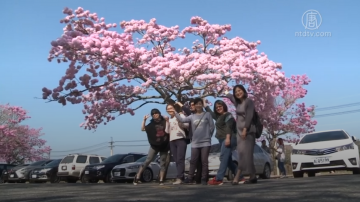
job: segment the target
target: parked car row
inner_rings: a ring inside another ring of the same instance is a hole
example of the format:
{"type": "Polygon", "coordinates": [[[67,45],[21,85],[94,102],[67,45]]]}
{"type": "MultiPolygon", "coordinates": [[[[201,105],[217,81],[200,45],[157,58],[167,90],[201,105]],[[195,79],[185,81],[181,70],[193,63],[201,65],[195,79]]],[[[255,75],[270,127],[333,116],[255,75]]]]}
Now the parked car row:
{"type": "MultiPolygon", "coordinates": [[[[254,158],[254,162],[257,176],[258,175],[264,179],[269,179],[271,175],[272,169],[274,165],[274,163],[270,155],[270,154],[265,151],[259,146],[255,144],[253,156],[254,158]]],[[[209,176],[216,176],[218,170],[220,165],[220,149],[221,149],[219,144],[215,144],[211,146],[209,157],[209,176]]],[[[234,149],[232,153],[232,159],[235,164],[238,165],[238,152],[234,149]]],[[[189,173],[190,163],[190,157],[186,159],[185,164],[185,172],[189,173]]],[[[232,178],[231,173],[232,172],[228,169],[225,176],[229,178],[232,178]]]]}
{"type": "MultiPolygon", "coordinates": [[[[8,164],[0,164],[0,182],[45,182],[57,183],[63,181],[70,183],[75,183],[79,180],[83,183],[97,183],[100,179],[106,183],[123,181],[124,180],[132,180],[147,157],[145,153],[129,153],[125,154],[117,154],[113,155],[108,158],[102,156],[90,154],[70,154],[61,159],[43,160],[35,162],[31,164],[14,165],[8,164]]],[[[348,134],[342,130],[334,130],[305,134],[293,148],[291,156],[291,163],[294,177],[303,177],[303,173],[307,173],[309,177],[315,176],[315,173],[323,171],[346,170],[351,171],[355,174],[360,174],[360,168],[359,147],[355,144],[356,138],[348,134]]],[[[259,146],[255,144],[254,153],[254,159],[256,174],[265,179],[269,180],[274,163],[270,155],[259,146]]],[[[215,176],[218,170],[220,163],[220,148],[219,143],[211,146],[209,158],[209,176],[215,176]]],[[[141,180],[145,182],[150,182],[158,178],[160,169],[159,160],[159,156],[156,156],[142,174],[141,180]]],[[[167,179],[172,179],[176,178],[176,164],[171,156],[167,174],[167,179]]],[[[236,165],[238,160],[236,149],[232,153],[232,159],[236,165]]],[[[188,157],[185,162],[185,172],[188,173],[190,164],[188,157]]],[[[231,178],[230,171],[227,171],[226,177],[231,178]]]]}
{"type": "MultiPolygon", "coordinates": [[[[18,182],[20,183],[28,181],[31,183],[42,182],[47,182],[56,183],[63,181],[70,183],[75,183],[79,180],[83,183],[96,183],[101,180],[106,183],[114,182],[118,182],[126,180],[132,180],[147,157],[147,154],[141,153],[129,153],[127,154],[116,154],[106,158],[102,156],[89,154],[70,154],[61,159],[44,160],[35,162],[31,164],[25,164],[11,167],[6,174],[7,174],[6,182],[18,182]]],[[[257,173],[262,175],[264,179],[270,178],[271,169],[273,164],[269,155],[258,146],[256,145],[254,154],[254,158],[256,162],[257,173]]],[[[142,174],[141,180],[145,182],[150,182],[159,177],[160,165],[159,156],[156,156],[142,174]]],[[[214,144],[211,149],[209,157],[209,176],[215,175],[220,163],[219,155],[220,149],[219,144],[214,144]]],[[[175,179],[177,174],[176,163],[171,155],[167,175],[167,179],[175,179]]],[[[237,165],[237,153],[234,149],[233,154],[234,161],[237,165]]],[[[186,167],[185,171],[187,172],[189,168],[189,160],[187,159],[185,163],[186,167]]]]}

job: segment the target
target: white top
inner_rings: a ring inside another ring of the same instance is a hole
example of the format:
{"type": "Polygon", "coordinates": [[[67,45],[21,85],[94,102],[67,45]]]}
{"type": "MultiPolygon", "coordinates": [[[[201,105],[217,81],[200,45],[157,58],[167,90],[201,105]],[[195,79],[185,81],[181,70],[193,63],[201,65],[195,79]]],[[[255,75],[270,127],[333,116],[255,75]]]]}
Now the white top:
{"type": "MultiPolygon", "coordinates": [[[[170,122],[166,124],[165,132],[169,134],[170,138],[170,142],[171,141],[179,139],[187,137],[186,136],[184,131],[179,125],[179,123],[176,117],[174,116],[172,119],[170,116],[169,121],[170,122]]],[[[183,123],[184,128],[188,129],[189,125],[189,123],[183,123]]],[[[185,115],[181,114],[179,115],[183,118],[185,118],[185,115]]]]}
{"type": "Polygon", "coordinates": [[[277,157],[278,161],[283,162],[285,161],[285,149],[284,145],[279,145],[279,147],[277,148],[275,147],[277,153],[277,157]]]}

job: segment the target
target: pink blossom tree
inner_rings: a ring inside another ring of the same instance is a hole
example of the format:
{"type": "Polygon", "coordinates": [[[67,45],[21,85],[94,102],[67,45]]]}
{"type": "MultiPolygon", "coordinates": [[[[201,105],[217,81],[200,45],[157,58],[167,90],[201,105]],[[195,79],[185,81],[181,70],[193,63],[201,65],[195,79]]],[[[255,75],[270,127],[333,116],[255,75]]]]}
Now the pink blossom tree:
{"type": "Polygon", "coordinates": [[[223,95],[230,82],[246,84],[249,88],[264,115],[272,111],[273,107],[272,101],[277,95],[274,89],[281,88],[285,80],[284,73],[280,71],[281,64],[270,61],[264,53],[258,54],[257,46],[261,41],[249,42],[239,37],[231,38],[224,37],[226,33],[231,30],[231,25],[210,24],[205,20],[199,17],[192,17],[190,21],[191,25],[180,31],[179,26],[168,27],[158,24],[154,18],[147,22],[139,20],[124,21],[120,23],[123,32],[116,32],[117,23],[105,23],[105,18],[100,18],[95,14],[80,7],[74,11],[68,8],[62,10],[66,17],[59,22],[65,24],[62,37],[51,42],[52,47],[48,58],[49,62],[55,59],[59,63],[68,63],[68,67],[64,76],[62,76],[57,87],[52,89],[43,88],[43,99],[50,101],[56,101],[64,106],[68,103],[84,105],[85,122],[80,125],[87,129],[96,129],[99,124],[108,122],[115,119],[115,116],[129,113],[133,115],[135,110],[149,103],[165,104],[171,99],[183,102],[189,97],[202,97],[223,95]],[[183,39],[189,34],[197,37],[191,48],[183,47],[178,47],[178,49],[171,45],[174,41],[183,39]]]}
{"type": "Polygon", "coordinates": [[[50,147],[45,146],[46,141],[40,138],[42,129],[35,129],[30,127],[26,125],[20,125],[22,121],[30,118],[25,110],[20,107],[13,106],[7,105],[0,105],[0,161],[4,161],[11,164],[23,163],[27,161],[34,161],[39,160],[44,158],[44,155],[49,153],[50,147]]]}
{"type": "MultiPolygon", "coordinates": [[[[285,85],[283,89],[277,87],[276,90],[278,95],[274,102],[274,107],[265,115],[261,109],[256,108],[264,125],[264,127],[262,139],[267,139],[271,147],[275,146],[273,140],[281,136],[284,136],[285,141],[292,143],[296,142],[301,134],[307,133],[315,131],[316,120],[313,120],[315,106],[307,106],[302,102],[297,102],[302,98],[306,97],[307,91],[304,86],[310,84],[310,79],[305,75],[292,76],[285,79],[285,85]]],[[[230,110],[236,117],[234,105],[225,97],[224,100],[230,108],[230,110]]]]}

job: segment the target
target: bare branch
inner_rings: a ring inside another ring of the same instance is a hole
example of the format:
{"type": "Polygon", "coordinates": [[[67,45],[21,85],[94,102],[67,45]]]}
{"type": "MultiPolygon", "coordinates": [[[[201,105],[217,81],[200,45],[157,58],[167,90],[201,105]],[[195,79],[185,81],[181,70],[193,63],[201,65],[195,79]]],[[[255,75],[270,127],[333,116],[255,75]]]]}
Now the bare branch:
{"type": "Polygon", "coordinates": [[[151,103],[162,104],[167,104],[165,102],[151,101],[146,101],[137,107],[132,110],[134,111],[138,109],[147,104],[151,103]]]}

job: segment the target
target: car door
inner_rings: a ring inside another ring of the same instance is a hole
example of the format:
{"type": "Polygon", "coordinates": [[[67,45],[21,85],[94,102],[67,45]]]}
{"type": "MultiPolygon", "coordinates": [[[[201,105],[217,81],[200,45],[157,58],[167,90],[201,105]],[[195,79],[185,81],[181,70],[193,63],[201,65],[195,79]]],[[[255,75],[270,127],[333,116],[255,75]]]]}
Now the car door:
{"type": "Polygon", "coordinates": [[[80,178],[80,172],[81,174],[84,169],[87,164],[88,166],[89,161],[88,157],[90,156],[84,155],[78,155],[76,161],[75,169],[74,173],[73,171],[74,175],[78,175],[80,178]]]}

